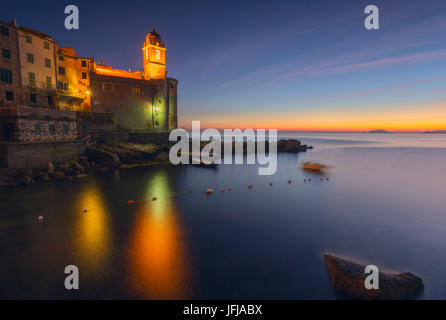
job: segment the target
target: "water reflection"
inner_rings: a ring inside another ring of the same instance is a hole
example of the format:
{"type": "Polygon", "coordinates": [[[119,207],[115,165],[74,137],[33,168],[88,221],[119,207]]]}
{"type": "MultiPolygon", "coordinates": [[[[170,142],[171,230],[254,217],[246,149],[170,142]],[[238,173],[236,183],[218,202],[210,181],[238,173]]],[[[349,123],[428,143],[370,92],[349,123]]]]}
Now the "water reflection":
{"type": "Polygon", "coordinates": [[[109,211],[106,207],[102,193],[96,181],[93,181],[86,185],[80,196],[77,211],[79,216],[75,242],[77,250],[82,263],[87,267],[89,272],[98,273],[106,270],[109,262],[111,246],[111,231],[109,211]]]}
{"type": "Polygon", "coordinates": [[[130,261],[132,276],[131,283],[138,296],[153,299],[179,299],[186,298],[188,275],[185,250],[182,240],[182,231],[178,219],[172,192],[172,185],[165,170],[160,170],[150,179],[146,189],[146,201],[142,202],[138,210],[133,230],[131,232],[130,261]],[[156,201],[151,200],[154,196],[158,197],[156,201]]]}

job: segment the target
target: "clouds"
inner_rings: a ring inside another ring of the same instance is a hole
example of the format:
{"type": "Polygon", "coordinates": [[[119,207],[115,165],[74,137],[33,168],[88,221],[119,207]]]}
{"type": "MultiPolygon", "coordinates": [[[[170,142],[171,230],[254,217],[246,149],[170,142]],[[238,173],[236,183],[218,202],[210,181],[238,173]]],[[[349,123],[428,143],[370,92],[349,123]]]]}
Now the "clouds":
{"type": "MultiPolygon", "coordinates": [[[[446,27],[446,11],[439,11],[434,7],[421,7],[418,2],[415,8],[404,6],[392,9],[383,19],[385,23],[383,30],[369,31],[359,28],[347,28],[337,31],[324,28],[315,29],[297,41],[302,42],[302,47],[297,54],[289,56],[284,54],[282,58],[268,61],[256,68],[246,68],[244,73],[223,81],[215,86],[214,90],[229,89],[241,86],[245,87],[279,85],[285,81],[295,81],[333,76],[354,75],[387,68],[391,74],[393,68],[412,65],[421,65],[434,62],[445,57],[446,53],[446,45],[443,34],[446,27]],[[334,40],[324,40],[328,37],[324,33],[332,35],[334,40]],[[313,47],[309,51],[307,47],[313,47]]],[[[292,52],[292,44],[287,43],[288,51],[292,52]]],[[[348,17],[343,20],[347,22],[356,18],[348,17]]]]}

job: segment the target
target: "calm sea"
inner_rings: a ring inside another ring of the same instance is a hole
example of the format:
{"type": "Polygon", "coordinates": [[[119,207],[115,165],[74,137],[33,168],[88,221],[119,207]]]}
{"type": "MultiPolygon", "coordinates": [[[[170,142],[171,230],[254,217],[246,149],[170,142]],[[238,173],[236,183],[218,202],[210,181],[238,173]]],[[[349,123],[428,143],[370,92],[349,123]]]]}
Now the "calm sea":
{"type": "Polygon", "coordinates": [[[186,166],[180,167],[160,166],[118,171],[67,182],[52,182],[12,189],[1,189],[0,220],[0,298],[140,298],[144,299],[207,298],[335,299],[336,295],[331,286],[322,255],[326,253],[338,254],[366,264],[373,264],[382,269],[413,272],[423,278],[426,289],[421,298],[446,299],[446,135],[408,134],[288,133],[279,136],[299,139],[315,148],[307,153],[278,155],[278,172],[272,176],[258,176],[256,165],[221,165],[214,169],[186,166]],[[66,265],[76,265],[80,272],[80,290],[70,292],[64,288],[64,270],[66,265]],[[319,161],[331,167],[323,176],[302,171],[297,164],[307,160],[319,161]],[[216,193],[206,196],[202,191],[213,188],[216,193]],[[232,186],[232,191],[219,192],[220,187],[232,186]],[[41,215],[45,218],[41,223],[36,218],[41,215]]]}

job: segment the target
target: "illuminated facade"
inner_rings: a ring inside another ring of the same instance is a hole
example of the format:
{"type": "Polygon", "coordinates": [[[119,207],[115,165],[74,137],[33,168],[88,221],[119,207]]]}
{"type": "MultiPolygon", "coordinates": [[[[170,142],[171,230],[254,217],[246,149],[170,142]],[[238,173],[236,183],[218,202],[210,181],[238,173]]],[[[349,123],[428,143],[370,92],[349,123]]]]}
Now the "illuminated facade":
{"type": "Polygon", "coordinates": [[[97,64],[93,63],[93,69],[91,73],[91,104],[93,112],[115,113],[118,128],[133,131],[169,131],[177,127],[177,92],[178,80],[171,78],[167,78],[166,63],[165,64],[166,49],[160,35],[153,30],[147,36],[143,48],[143,63],[144,71],[121,70],[108,66],[103,63],[97,64]]]}
{"type": "MultiPolygon", "coordinates": [[[[146,37],[143,47],[143,71],[122,70],[114,68],[103,63],[97,64],[93,58],[80,58],[73,48],[58,46],[55,40],[47,34],[24,27],[18,27],[16,21],[9,23],[0,22],[0,42],[2,57],[0,61],[1,80],[0,85],[0,107],[26,106],[39,108],[45,114],[45,108],[82,113],[84,118],[90,118],[84,113],[108,113],[105,118],[113,113],[118,128],[131,131],[169,131],[177,127],[177,92],[178,80],[167,77],[166,64],[166,47],[160,35],[153,29],[146,37]]],[[[13,122],[9,131],[17,132],[13,122]]],[[[83,135],[89,130],[81,130],[83,135]]],[[[34,109],[36,114],[40,110],[34,109]]],[[[51,132],[58,132],[51,128],[51,132]]]]}
{"type": "Polygon", "coordinates": [[[166,79],[166,49],[162,40],[159,34],[153,29],[147,36],[142,48],[143,52],[144,77],[146,80],[155,79],[166,79]]]}
{"type": "Polygon", "coordinates": [[[22,89],[22,101],[27,105],[31,106],[57,108],[56,75],[55,62],[56,42],[52,37],[44,33],[21,26],[18,30],[18,41],[21,71],[22,89]]]}
{"type": "Polygon", "coordinates": [[[91,111],[90,92],[90,71],[94,63],[93,59],[87,58],[80,58],[74,49],[65,47],[58,47],[57,54],[57,88],[59,99],[58,105],[60,109],[72,111],[82,111],[86,112],[91,111]]]}

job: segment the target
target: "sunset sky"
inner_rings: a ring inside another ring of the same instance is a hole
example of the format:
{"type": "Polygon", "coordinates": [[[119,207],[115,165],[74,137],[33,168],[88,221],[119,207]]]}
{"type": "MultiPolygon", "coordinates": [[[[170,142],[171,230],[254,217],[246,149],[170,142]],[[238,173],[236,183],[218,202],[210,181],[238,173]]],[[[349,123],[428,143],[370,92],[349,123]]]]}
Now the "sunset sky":
{"type": "Polygon", "coordinates": [[[9,1],[1,5],[0,20],[17,19],[19,24],[45,32],[54,37],[59,45],[74,47],[81,56],[91,57],[118,68],[142,70],[142,45],[153,24],[164,39],[167,49],[167,63],[168,75],[179,80],[179,117],[181,126],[190,127],[192,120],[200,120],[203,127],[230,128],[236,127],[271,128],[286,130],[368,130],[379,128],[398,131],[407,131],[446,129],[446,0],[374,0],[250,1],[244,0],[178,1],[9,1]],[[80,31],[64,30],[64,7],[69,4],[78,5],[80,12],[80,31]],[[380,10],[380,30],[365,30],[364,25],[364,7],[374,3],[380,10]]]}

